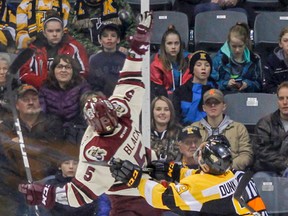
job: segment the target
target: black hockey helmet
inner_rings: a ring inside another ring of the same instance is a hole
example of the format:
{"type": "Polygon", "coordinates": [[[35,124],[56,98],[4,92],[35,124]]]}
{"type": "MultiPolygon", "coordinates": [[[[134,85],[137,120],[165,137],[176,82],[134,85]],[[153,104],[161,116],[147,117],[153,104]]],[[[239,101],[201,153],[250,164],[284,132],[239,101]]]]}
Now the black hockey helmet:
{"type": "Polygon", "coordinates": [[[220,175],[226,172],[232,164],[232,157],[230,148],[230,144],[226,137],[222,135],[213,135],[209,137],[208,136],[207,143],[202,150],[202,159],[204,163],[208,165],[210,169],[209,173],[216,175],[220,175]]]}

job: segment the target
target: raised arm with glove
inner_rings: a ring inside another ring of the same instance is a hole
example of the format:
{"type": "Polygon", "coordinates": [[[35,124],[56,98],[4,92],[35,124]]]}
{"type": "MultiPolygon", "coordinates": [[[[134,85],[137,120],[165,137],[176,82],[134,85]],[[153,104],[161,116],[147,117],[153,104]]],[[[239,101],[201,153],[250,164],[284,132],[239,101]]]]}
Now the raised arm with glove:
{"type": "MultiPolygon", "coordinates": [[[[112,171],[117,180],[125,181],[131,187],[137,187],[142,175],[142,171],[140,167],[129,162],[129,159],[136,163],[135,157],[144,158],[145,149],[141,144],[140,139],[140,131],[137,127],[144,93],[144,86],[141,75],[142,55],[149,49],[150,31],[152,23],[152,16],[151,12],[145,12],[142,16],[135,35],[129,39],[130,45],[129,54],[120,73],[119,79],[113,95],[109,99],[118,106],[111,106],[111,109],[117,108],[120,114],[122,107],[125,112],[118,116],[123,121],[116,121],[119,125],[125,122],[125,126],[118,126],[126,129],[122,133],[115,129],[113,123],[107,126],[107,122],[102,119],[101,124],[94,124],[101,121],[97,118],[99,110],[101,111],[103,116],[110,114],[106,108],[111,105],[96,99],[101,105],[102,109],[93,106],[86,110],[92,121],[88,121],[89,125],[85,133],[87,138],[81,145],[79,156],[79,162],[75,178],[70,182],[63,186],[54,188],[49,185],[42,185],[34,183],[23,184],[19,185],[19,191],[23,193],[29,205],[43,205],[47,208],[52,208],[55,202],[76,207],[92,202],[99,196],[112,187],[115,182],[106,166],[92,163],[100,161],[106,163],[113,157],[119,157],[125,154],[127,161],[123,162],[124,167],[117,165],[112,171]],[[125,145],[133,145],[138,146],[131,155],[124,151],[118,149],[125,149],[125,145]],[[109,133],[103,133],[98,129],[104,126],[109,133]],[[97,159],[99,151],[106,153],[97,159]],[[139,138],[135,141],[134,137],[136,133],[139,134],[139,138]],[[115,141],[111,149],[111,140],[115,141]]],[[[133,200],[140,198],[139,202],[145,201],[139,195],[137,190],[131,190],[131,188],[115,188],[115,193],[121,198],[124,196],[121,190],[129,190],[133,195],[133,200]]],[[[154,208],[147,208],[145,212],[152,211],[154,212],[154,208]]],[[[123,206],[111,207],[119,210],[123,206]]],[[[146,160],[141,161],[141,163],[146,165],[146,160]]],[[[130,196],[125,196],[124,199],[130,198],[130,196]]],[[[140,209],[140,214],[144,211],[140,209]]],[[[148,203],[143,202],[144,206],[148,203]]]]}

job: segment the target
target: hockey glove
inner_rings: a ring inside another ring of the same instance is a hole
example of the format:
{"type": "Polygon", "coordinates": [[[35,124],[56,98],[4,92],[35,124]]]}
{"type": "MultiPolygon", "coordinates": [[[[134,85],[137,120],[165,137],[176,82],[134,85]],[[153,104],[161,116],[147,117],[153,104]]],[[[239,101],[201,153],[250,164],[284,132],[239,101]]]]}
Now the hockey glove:
{"type": "Polygon", "coordinates": [[[143,55],[148,51],[150,43],[150,31],[152,23],[152,13],[147,11],[140,15],[140,22],[137,27],[136,32],[135,34],[128,39],[130,43],[130,47],[132,51],[133,51],[139,55],[143,55]]]}
{"type": "Polygon", "coordinates": [[[123,161],[119,159],[114,159],[113,161],[112,159],[110,170],[112,174],[113,177],[118,181],[120,181],[126,184],[130,187],[138,187],[139,184],[142,176],[142,170],[138,165],[134,164],[127,160],[123,161]]]}
{"type": "Polygon", "coordinates": [[[152,169],[153,170],[150,175],[153,178],[157,180],[175,181],[179,181],[180,177],[180,175],[181,165],[179,165],[173,162],[168,162],[160,160],[154,160],[150,164],[149,163],[147,167],[152,169]]]}
{"type": "Polygon", "coordinates": [[[53,207],[55,203],[55,187],[51,185],[44,185],[32,183],[33,184],[19,184],[18,189],[19,191],[25,195],[25,198],[28,205],[38,205],[42,204],[45,207],[49,209],[53,207]]]}

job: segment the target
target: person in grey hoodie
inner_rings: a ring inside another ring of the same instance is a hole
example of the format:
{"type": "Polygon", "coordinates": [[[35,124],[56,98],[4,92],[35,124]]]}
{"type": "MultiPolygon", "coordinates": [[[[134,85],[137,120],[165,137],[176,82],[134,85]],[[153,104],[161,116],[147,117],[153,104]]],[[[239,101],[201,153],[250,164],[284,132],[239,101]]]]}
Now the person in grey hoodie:
{"type": "Polygon", "coordinates": [[[279,42],[278,47],[275,48],[273,52],[268,57],[267,62],[265,62],[263,69],[263,90],[268,93],[276,93],[277,89],[277,86],[283,82],[288,80],[288,27],[284,27],[281,31],[279,35],[279,42]]]}
{"type": "Polygon", "coordinates": [[[227,139],[231,145],[232,157],[233,162],[231,167],[236,170],[245,170],[252,165],[253,157],[253,151],[248,132],[245,126],[241,123],[233,121],[230,117],[224,114],[226,107],[224,100],[224,95],[220,90],[216,89],[210,89],[204,93],[203,98],[203,109],[207,114],[207,116],[199,121],[192,124],[200,129],[200,133],[202,137],[202,141],[206,141],[209,136],[214,135],[224,135],[227,139]]]}

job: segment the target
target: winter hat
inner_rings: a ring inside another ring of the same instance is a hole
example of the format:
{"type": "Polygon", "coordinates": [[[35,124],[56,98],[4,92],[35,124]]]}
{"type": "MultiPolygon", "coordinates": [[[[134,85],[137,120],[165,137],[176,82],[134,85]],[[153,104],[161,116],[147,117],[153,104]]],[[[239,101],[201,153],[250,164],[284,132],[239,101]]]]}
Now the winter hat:
{"type": "Polygon", "coordinates": [[[192,55],[192,56],[190,60],[190,72],[193,73],[194,69],[194,67],[197,61],[200,60],[204,60],[208,61],[208,64],[209,62],[211,69],[213,64],[212,61],[212,60],[210,56],[206,51],[202,50],[199,50],[195,52],[192,55]]]}

